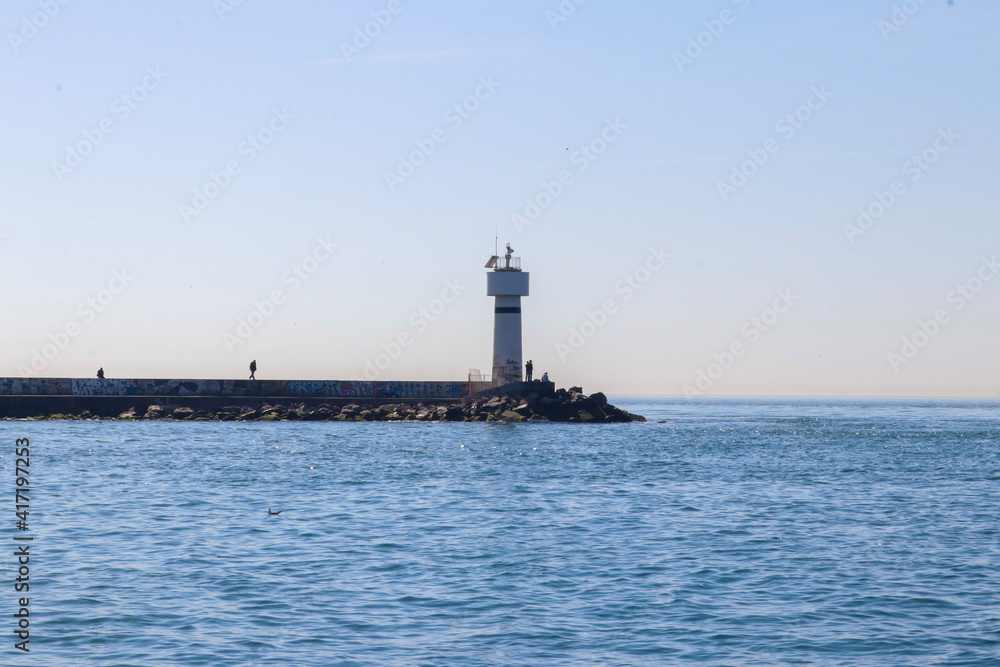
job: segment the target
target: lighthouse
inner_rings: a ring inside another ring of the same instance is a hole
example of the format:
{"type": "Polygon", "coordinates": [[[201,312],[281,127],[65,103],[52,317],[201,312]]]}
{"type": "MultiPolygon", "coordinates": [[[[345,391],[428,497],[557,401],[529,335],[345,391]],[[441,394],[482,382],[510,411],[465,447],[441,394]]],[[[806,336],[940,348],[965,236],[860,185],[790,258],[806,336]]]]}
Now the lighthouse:
{"type": "Polygon", "coordinates": [[[521,297],[529,295],[529,273],[521,271],[519,256],[514,258],[511,246],[506,243],[506,254],[502,257],[495,255],[487,262],[486,268],[493,270],[487,274],[487,295],[495,297],[495,309],[493,351],[493,379],[497,386],[522,381],[522,342],[521,319],[521,297]]]}

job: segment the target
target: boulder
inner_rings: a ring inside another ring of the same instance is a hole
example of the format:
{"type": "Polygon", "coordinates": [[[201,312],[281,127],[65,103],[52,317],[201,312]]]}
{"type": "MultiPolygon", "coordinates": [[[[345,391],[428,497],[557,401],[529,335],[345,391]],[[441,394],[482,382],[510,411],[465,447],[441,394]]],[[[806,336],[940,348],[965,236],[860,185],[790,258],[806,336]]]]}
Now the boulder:
{"type": "Polygon", "coordinates": [[[171,412],[171,418],[176,419],[185,419],[193,416],[195,412],[192,408],[186,407],[178,407],[171,412]]]}
{"type": "Polygon", "coordinates": [[[593,394],[588,397],[588,403],[596,408],[600,408],[608,404],[607,396],[602,392],[598,392],[593,394]]]}

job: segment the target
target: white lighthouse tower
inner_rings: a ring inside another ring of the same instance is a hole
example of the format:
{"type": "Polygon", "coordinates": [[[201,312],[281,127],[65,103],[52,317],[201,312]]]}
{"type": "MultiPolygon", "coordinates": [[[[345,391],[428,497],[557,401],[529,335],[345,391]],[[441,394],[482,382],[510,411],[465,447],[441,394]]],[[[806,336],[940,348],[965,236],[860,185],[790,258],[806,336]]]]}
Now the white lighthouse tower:
{"type": "Polygon", "coordinates": [[[486,265],[486,269],[494,269],[487,276],[487,295],[495,297],[495,311],[493,357],[493,379],[497,386],[522,381],[522,365],[521,297],[529,295],[529,273],[523,272],[520,267],[520,258],[512,256],[513,252],[511,246],[507,243],[504,257],[493,255],[486,265]]]}

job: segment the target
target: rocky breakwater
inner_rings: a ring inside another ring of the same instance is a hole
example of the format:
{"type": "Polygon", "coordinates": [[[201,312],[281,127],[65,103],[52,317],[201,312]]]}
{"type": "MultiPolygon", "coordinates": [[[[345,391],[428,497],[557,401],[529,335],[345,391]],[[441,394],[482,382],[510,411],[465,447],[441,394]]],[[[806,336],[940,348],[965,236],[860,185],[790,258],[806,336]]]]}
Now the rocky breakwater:
{"type": "MultiPolygon", "coordinates": [[[[560,389],[547,396],[531,392],[524,396],[512,394],[475,398],[464,404],[451,403],[446,405],[389,403],[377,405],[356,403],[340,406],[322,404],[314,408],[303,404],[264,404],[257,407],[235,405],[213,411],[199,410],[188,407],[171,408],[152,404],[145,411],[132,409],[120,414],[118,419],[127,420],[240,421],[401,421],[436,422],[484,422],[489,421],[528,422],[621,423],[636,421],[645,422],[645,418],[620,409],[610,404],[603,393],[584,395],[578,386],[568,389],[560,389]]],[[[77,419],[96,418],[88,413],[80,415],[53,415],[48,418],[77,419]]]]}

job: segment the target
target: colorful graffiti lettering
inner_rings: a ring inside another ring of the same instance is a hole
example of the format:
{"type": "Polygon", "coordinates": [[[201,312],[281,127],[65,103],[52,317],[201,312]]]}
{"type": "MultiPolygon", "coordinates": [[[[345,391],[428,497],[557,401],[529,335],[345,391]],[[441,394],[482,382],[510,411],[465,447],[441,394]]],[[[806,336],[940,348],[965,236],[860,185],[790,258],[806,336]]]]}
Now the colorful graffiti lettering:
{"type": "Polygon", "coordinates": [[[116,396],[137,395],[141,393],[141,388],[136,380],[108,379],[72,379],[72,394],[78,396],[116,396]]]}
{"type": "Polygon", "coordinates": [[[362,381],[295,381],[289,383],[288,390],[291,395],[296,395],[322,397],[374,397],[374,386],[372,382],[362,381]]]}
{"type": "Polygon", "coordinates": [[[375,382],[375,388],[376,396],[383,398],[396,398],[417,399],[456,398],[465,394],[467,390],[467,383],[443,382],[424,382],[400,381],[398,382],[375,382]]]}

